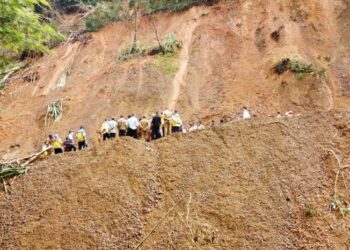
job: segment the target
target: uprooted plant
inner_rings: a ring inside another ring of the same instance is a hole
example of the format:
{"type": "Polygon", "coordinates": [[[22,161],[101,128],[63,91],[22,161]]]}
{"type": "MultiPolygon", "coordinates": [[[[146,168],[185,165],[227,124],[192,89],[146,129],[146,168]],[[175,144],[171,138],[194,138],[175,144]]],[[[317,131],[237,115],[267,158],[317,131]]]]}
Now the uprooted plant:
{"type": "MultiPolygon", "coordinates": [[[[344,180],[343,170],[350,168],[350,166],[342,166],[339,158],[332,149],[328,151],[334,156],[334,158],[337,160],[338,168],[335,179],[334,188],[334,192],[329,205],[330,211],[335,211],[339,212],[343,217],[346,214],[350,213],[350,205],[342,199],[338,193],[338,188],[337,190],[339,177],[341,174],[344,180]]],[[[344,182],[344,186],[347,188],[345,181],[344,182]]]]}
{"type": "Polygon", "coordinates": [[[48,105],[47,110],[47,112],[45,118],[45,127],[47,124],[47,120],[49,117],[52,121],[54,123],[58,122],[62,117],[63,113],[63,100],[59,100],[57,101],[52,103],[48,105]]]}

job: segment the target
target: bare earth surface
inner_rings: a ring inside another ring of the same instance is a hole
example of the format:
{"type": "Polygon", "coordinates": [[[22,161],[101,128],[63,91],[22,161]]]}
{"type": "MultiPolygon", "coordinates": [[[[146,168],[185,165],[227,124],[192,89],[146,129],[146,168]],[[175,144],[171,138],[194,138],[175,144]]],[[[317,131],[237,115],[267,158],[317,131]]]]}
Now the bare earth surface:
{"type": "MultiPolygon", "coordinates": [[[[86,126],[90,148],[81,152],[64,154],[43,159],[32,165],[28,174],[16,179],[7,194],[0,190],[0,249],[134,249],[173,206],[178,204],[164,219],[157,229],[142,245],[141,249],[350,249],[350,217],[328,209],[332,198],[338,165],[330,150],[340,157],[342,166],[350,165],[350,58],[350,0],[314,0],[306,1],[284,0],[247,0],[235,1],[209,7],[195,7],[180,13],[161,13],[154,15],[161,40],[172,32],[183,46],[173,58],[153,56],[135,58],[122,63],[115,63],[119,52],[131,42],[132,24],[128,22],[111,23],[98,32],[94,33],[89,41],[62,44],[49,55],[37,59],[17,75],[18,79],[6,87],[0,97],[0,156],[4,159],[20,157],[40,150],[48,133],[59,133],[63,139],[69,129],[77,130],[80,125],[86,126]],[[104,143],[100,141],[97,131],[105,117],[116,117],[134,112],[138,116],[163,110],[167,107],[177,109],[186,122],[201,119],[206,122],[224,117],[235,119],[240,116],[242,105],[247,105],[254,117],[250,122],[238,121],[203,131],[176,135],[150,143],[124,138],[104,143]],[[326,70],[325,77],[310,76],[300,81],[290,71],[278,76],[272,68],[283,58],[295,58],[326,70]],[[44,125],[47,105],[63,99],[63,117],[59,123],[44,125]],[[285,112],[289,110],[302,114],[289,119],[270,118],[278,111],[285,112]],[[39,79],[25,83],[23,77],[36,71],[39,79]],[[275,41],[270,34],[280,29],[280,39],[275,41]],[[310,217],[306,213],[310,207],[317,212],[310,217]]],[[[350,169],[346,168],[340,173],[337,185],[337,196],[345,207],[350,201],[350,169]]],[[[156,40],[149,17],[143,17],[139,22],[139,41],[146,46],[154,44],[156,40]]],[[[75,16],[63,16],[61,21],[68,26],[75,22],[75,16]]]]}
{"type": "MultiPolygon", "coordinates": [[[[349,161],[350,113],[328,113],[308,114],[290,119],[258,119],[247,122],[239,122],[199,132],[174,136],[151,143],[146,143],[129,139],[119,139],[82,152],[54,156],[35,164],[27,175],[16,180],[12,187],[12,194],[0,193],[0,209],[7,212],[0,214],[0,248],[5,249],[116,249],[133,249],[172,206],[182,197],[180,203],[164,220],[156,231],[145,242],[141,249],[239,249],[346,249],[350,247],[349,234],[350,216],[343,217],[335,212],[329,212],[329,204],[333,194],[335,177],[338,167],[336,160],[327,150],[334,150],[345,166],[349,161]],[[312,204],[318,216],[308,218],[305,214],[306,204],[312,204]]],[[[345,200],[349,200],[349,191],[345,186],[350,184],[350,170],[345,170],[338,183],[338,194],[345,200]]]]}

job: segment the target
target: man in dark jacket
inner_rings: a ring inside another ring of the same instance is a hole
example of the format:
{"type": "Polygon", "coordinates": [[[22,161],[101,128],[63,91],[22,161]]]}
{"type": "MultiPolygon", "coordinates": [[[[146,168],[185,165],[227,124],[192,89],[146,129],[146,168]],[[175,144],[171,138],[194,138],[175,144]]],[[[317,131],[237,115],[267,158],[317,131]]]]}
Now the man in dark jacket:
{"type": "Polygon", "coordinates": [[[158,139],[161,137],[160,130],[162,122],[158,112],[157,111],[155,115],[152,119],[151,125],[152,137],[153,140],[158,139]]]}

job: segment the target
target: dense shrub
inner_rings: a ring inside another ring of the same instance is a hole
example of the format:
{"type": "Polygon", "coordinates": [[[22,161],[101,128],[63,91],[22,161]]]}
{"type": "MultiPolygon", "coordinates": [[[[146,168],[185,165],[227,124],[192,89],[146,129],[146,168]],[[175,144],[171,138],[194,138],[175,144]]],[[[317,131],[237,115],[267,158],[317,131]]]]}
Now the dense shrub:
{"type": "Polygon", "coordinates": [[[108,23],[113,21],[117,21],[124,20],[127,18],[127,14],[126,9],[125,9],[120,1],[116,2],[115,1],[111,2],[97,3],[96,7],[93,12],[86,17],[85,21],[86,31],[92,32],[97,31],[108,23]]]}

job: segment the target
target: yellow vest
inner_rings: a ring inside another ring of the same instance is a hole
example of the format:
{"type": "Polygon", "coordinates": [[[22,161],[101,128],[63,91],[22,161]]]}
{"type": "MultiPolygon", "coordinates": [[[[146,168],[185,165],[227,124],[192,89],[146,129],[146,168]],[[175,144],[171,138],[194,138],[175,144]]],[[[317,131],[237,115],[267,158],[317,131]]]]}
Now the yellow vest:
{"type": "Polygon", "coordinates": [[[57,149],[58,148],[62,148],[62,145],[60,141],[58,140],[56,140],[52,142],[51,145],[53,148],[57,149]]]}
{"type": "Polygon", "coordinates": [[[84,136],[82,132],[78,132],[76,135],[77,141],[79,142],[83,142],[85,140],[84,136]]]}

